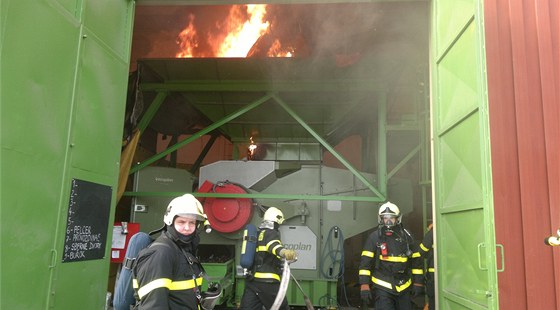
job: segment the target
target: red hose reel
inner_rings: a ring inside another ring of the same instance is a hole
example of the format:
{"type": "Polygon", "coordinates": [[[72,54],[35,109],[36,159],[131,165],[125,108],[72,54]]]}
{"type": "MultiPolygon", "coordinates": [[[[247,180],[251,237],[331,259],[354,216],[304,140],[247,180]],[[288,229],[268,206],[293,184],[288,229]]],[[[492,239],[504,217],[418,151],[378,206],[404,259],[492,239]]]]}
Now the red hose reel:
{"type": "MultiPolygon", "coordinates": [[[[218,232],[229,233],[242,229],[252,219],[253,205],[252,200],[248,198],[218,198],[208,197],[202,201],[205,214],[206,214],[212,228],[218,232]]],[[[205,181],[197,192],[206,193],[223,193],[246,194],[247,192],[242,186],[228,182],[219,182],[215,184],[205,181]]]]}

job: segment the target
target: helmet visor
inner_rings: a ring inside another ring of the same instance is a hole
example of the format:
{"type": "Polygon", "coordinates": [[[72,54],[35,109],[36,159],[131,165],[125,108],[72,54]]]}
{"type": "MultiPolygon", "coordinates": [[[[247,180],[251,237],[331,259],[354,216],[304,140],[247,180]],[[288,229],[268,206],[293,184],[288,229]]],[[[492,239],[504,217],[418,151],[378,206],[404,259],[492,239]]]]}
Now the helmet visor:
{"type": "Polygon", "coordinates": [[[199,214],[185,213],[180,213],[175,215],[178,216],[187,218],[192,219],[198,221],[203,221],[205,220],[204,217],[200,216],[199,214]]]}
{"type": "Polygon", "coordinates": [[[388,227],[396,225],[397,219],[398,218],[394,215],[390,215],[386,214],[387,215],[382,215],[380,216],[382,221],[383,225],[388,226],[388,227]]]}

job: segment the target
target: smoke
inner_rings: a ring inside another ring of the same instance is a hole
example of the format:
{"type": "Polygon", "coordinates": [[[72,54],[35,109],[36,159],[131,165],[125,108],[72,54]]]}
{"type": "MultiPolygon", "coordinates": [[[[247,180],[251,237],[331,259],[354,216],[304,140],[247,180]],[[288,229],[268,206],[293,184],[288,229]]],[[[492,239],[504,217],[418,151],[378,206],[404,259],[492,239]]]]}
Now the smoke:
{"type": "MultiPolygon", "coordinates": [[[[375,49],[380,50],[395,48],[391,45],[402,41],[403,37],[417,36],[417,32],[428,27],[418,27],[417,19],[423,19],[422,24],[426,18],[418,8],[425,10],[426,5],[422,3],[403,4],[389,3],[314,4],[292,5],[267,5],[267,13],[265,19],[269,24],[268,32],[259,39],[250,49],[248,56],[255,57],[265,57],[275,43],[285,49],[293,51],[293,57],[337,57],[341,65],[350,64],[356,61],[365,54],[370,53],[375,49]]],[[[195,30],[190,32],[192,47],[192,57],[216,57],[217,53],[214,47],[239,25],[232,23],[231,5],[210,5],[208,6],[138,6],[135,18],[132,54],[133,60],[144,58],[163,58],[176,57],[181,51],[181,33],[190,26],[195,30]]],[[[245,9],[246,5],[239,5],[234,17],[240,20],[248,20],[250,16],[245,9]]]]}

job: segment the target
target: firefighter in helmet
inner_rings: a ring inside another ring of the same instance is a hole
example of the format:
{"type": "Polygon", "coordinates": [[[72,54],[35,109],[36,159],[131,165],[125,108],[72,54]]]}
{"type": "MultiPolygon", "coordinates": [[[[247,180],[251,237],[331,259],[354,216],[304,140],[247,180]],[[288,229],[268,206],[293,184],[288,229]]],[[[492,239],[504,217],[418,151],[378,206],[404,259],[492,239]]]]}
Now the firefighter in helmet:
{"type": "Polygon", "coordinates": [[[359,270],[360,295],[365,304],[372,299],[371,289],[375,289],[375,310],[412,310],[412,298],[424,294],[423,264],[418,247],[413,237],[401,224],[402,215],[398,207],[389,201],[380,206],[378,214],[378,228],[369,235],[364,245],[361,255],[359,270]]]}
{"type": "Polygon", "coordinates": [[[207,219],[199,202],[191,193],[172,199],[163,218],[165,224],[159,237],[149,246],[140,252],[133,268],[133,284],[138,302],[138,309],[187,309],[198,310],[201,295],[200,288],[203,278],[203,268],[196,256],[199,242],[199,232],[207,219]]]}
{"type": "MultiPolygon", "coordinates": [[[[256,252],[252,269],[251,276],[247,277],[245,284],[245,290],[241,300],[240,309],[261,310],[264,305],[264,309],[270,309],[274,302],[278,291],[279,291],[281,278],[282,258],[291,261],[296,261],[296,251],[285,248],[280,239],[279,225],[283,223],[284,219],[283,213],[278,209],[274,207],[269,207],[264,214],[263,220],[259,227],[256,252]]],[[[285,297],[279,309],[290,309],[285,297]]]]}

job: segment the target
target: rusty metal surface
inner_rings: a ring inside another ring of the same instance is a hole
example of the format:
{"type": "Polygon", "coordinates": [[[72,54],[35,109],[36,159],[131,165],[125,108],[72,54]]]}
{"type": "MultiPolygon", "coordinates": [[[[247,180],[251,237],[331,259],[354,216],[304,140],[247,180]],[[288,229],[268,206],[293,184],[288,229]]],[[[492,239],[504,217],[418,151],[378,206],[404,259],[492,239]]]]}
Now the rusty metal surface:
{"type": "Polygon", "coordinates": [[[559,84],[559,22],[557,1],[502,1],[493,0],[485,2],[485,9],[488,79],[495,215],[497,242],[505,246],[505,271],[499,274],[500,309],[560,309],[560,251],[543,245],[543,239],[560,226],[560,190],[559,142],[560,131],[559,84]]]}

